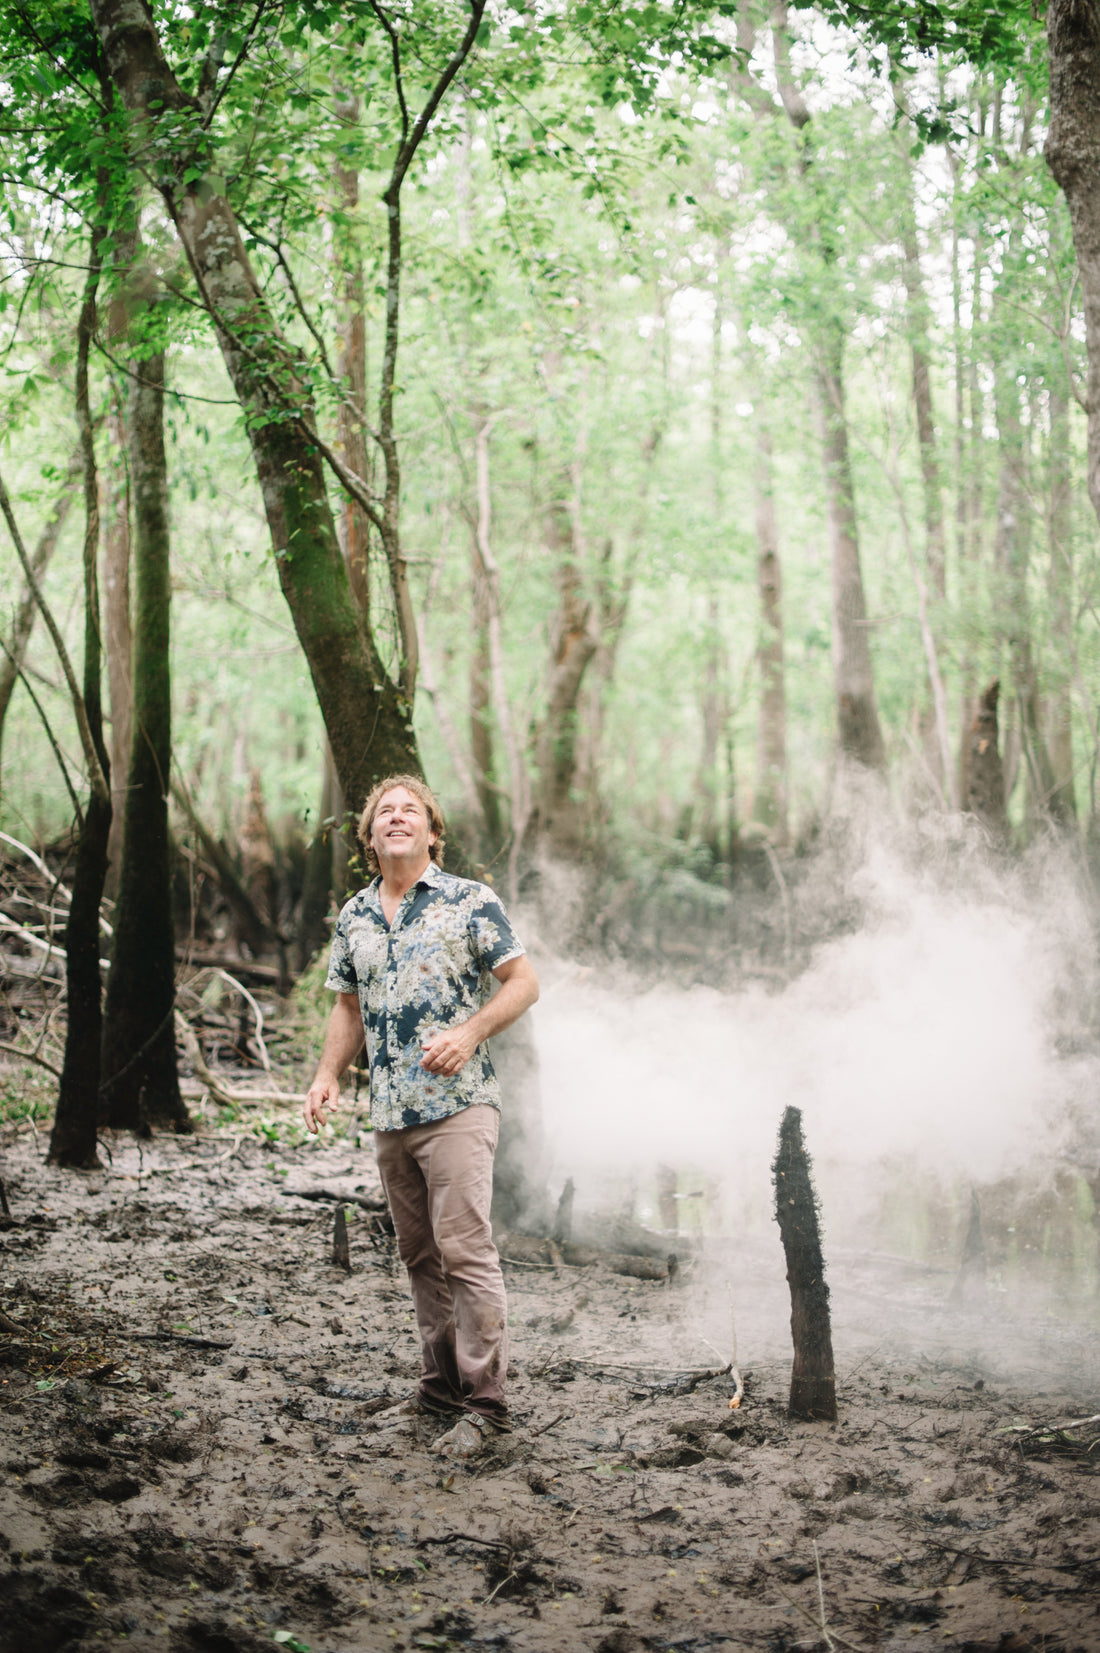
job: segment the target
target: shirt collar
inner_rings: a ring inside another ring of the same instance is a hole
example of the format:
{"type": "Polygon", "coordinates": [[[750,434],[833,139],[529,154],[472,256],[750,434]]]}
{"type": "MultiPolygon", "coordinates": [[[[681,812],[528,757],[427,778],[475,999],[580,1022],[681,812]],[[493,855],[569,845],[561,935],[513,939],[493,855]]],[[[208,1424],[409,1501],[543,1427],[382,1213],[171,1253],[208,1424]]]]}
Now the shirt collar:
{"type": "MultiPolygon", "coordinates": [[[[420,886],[437,887],[441,885],[444,875],[443,871],[434,861],[429,860],[426,868],[410,888],[414,889],[420,886]]],[[[382,878],[379,872],[367,888],[367,897],[373,907],[381,911],[381,890],[382,878]]]]}

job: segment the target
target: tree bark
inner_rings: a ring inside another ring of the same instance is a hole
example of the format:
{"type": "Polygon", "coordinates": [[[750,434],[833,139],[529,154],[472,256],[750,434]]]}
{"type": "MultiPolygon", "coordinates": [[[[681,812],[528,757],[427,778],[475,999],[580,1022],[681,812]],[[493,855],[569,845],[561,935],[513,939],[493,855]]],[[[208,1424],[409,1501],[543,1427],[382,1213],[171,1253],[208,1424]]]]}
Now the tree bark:
{"type": "Polygon", "coordinates": [[[787,1107],[781,1124],[778,1149],[773,1168],[777,1217],[786,1260],[791,1297],[791,1327],[794,1350],[788,1409],[792,1417],[836,1421],[837,1413],[829,1299],[820,1236],[817,1199],[812,1180],[810,1159],[804,1147],[800,1109],[787,1107]]]}
{"type": "Polygon", "coordinates": [[[785,680],[782,602],[782,580],[774,499],[774,473],[771,434],[765,418],[758,417],[756,437],[757,462],[754,476],[759,627],[756,655],[760,684],[757,741],[757,772],[753,817],[769,830],[773,843],[783,847],[788,838],[785,680]]]}
{"type": "Polygon", "coordinates": [[[1008,648],[1032,806],[1036,819],[1049,819],[1055,787],[1042,724],[1038,678],[1031,632],[1031,610],[1028,588],[1031,536],[1031,514],[1027,445],[1012,361],[999,368],[995,383],[1000,467],[995,545],[995,559],[1003,590],[1001,623],[1008,648]]]}
{"type": "Polygon", "coordinates": [[[1100,8],[1095,0],[1049,0],[1047,12],[1050,82],[1050,118],[1044,158],[1065,195],[1070,214],[1085,317],[1087,360],[1086,409],[1088,419],[1087,482],[1090,500],[1100,518],[1100,8]]]}
{"type": "Polygon", "coordinates": [[[510,820],[508,878],[510,898],[514,901],[518,894],[518,864],[532,809],[530,781],[518,735],[513,723],[504,672],[500,580],[499,567],[492,552],[489,477],[489,442],[492,420],[486,420],[479,429],[477,439],[478,510],[473,529],[479,571],[484,580],[487,602],[487,642],[491,688],[496,721],[508,763],[510,820]]]}
{"type": "MultiPolygon", "coordinates": [[[[354,234],[342,241],[337,238],[338,274],[341,298],[337,374],[344,391],[338,413],[340,446],[348,468],[371,486],[373,481],[371,459],[366,440],[366,305],[363,261],[354,234]]],[[[349,497],[343,502],[341,535],[351,588],[366,625],[370,622],[369,572],[368,567],[370,523],[360,503],[349,497]]],[[[336,163],[334,171],[338,203],[343,213],[354,218],[359,208],[359,169],[336,163]]],[[[334,109],[338,118],[349,128],[358,126],[360,111],[359,95],[339,86],[334,89],[334,109]]]]}
{"type": "Polygon", "coordinates": [[[102,1021],[102,995],[99,959],[100,909],[106,873],[111,813],[110,764],[103,738],[101,695],[101,642],[98,584],[98,564],[100,521],[95,446],[88,387],[88,358],[96,326],[100,252],[106,231],[97,226],[90,236],[89,270],[78,321],[75,407],[82,459],[85,524],[83,552],[84,600],[84,654],[82,694],[74,705],[82,731],[90,782],[89,797],[79,836],[70,909],[66,932],[67,1023],[65,1052],[49,1155],[54,1164],[84,1170],[99,1165],[96,1143],[102,1021]]]}
{"type": "Polygon", "coordinates": [[[112,779],[112,815],[106,893],[113,898],[117,893],[121,861],[127,773],[132,736],[132,631],[130,609],[130,505],[127,457],[128,435],[123,407],[115,402],[108,417],[108,441],[111,458],[104,490],[103,581],[105,596],[106,647],[111,714],[110,749],[112,779]]]}
{"type": "MultiPolygon", "coordinates": [[[[6,645],[6,651],[0,661],[0,773],[2,773],[2,748],[4,727],[14,688],[24,661],[38,611],[38,605],[34,592],[28,584],[16,607],[6,645]]],[[[31,554],[31,564],[37,580],[43,577],[55,551],[70,510],[79,490],[82,470],[82,455],[79,443],[70,459],[58,498],[31,554]]]]}
{"type": "Polygon", "coordinates": [[[875,698],[855,506],[849,454],[843,383],[843,333],[831,317],[822,324],[818,337],[817,410],[825,472],[826,508],[832,576],[832,645],[839,745],[842,756],[874,770],[885,766],[885,753],[875,698]]]}
{"type": "MultiPolygon", "coordinates": [[[[911,355],[913,397],[923,489],[926,554],[930,584],[935,598],[941,602],[946,598],[946,545],[931,380],[930,314],[921,274],[908,124],[897,127],[898,145],[905,170],[905,192],[902,204],[902,274],[907,298],[906,323],[911,355]]],[[[894,82],[894,94],[898,112],[908,117],[908,108],[899,77],[894,82]]]]}
{"type": "Polygon", "coordinates": [[[994,679],[981,696],[970,732],[970,754],[967,768],[968,782],[966,806],[983,824],[997,843],[1007,840],[1007,827],[1004,776],[999,747],[998,706],[1000,687],[999,680],[994,679]]]}
{"type": "Polygon", "coordinates": [[[174,1027],[175,956],[168,807],[171,760],[170,571],[167,470],[164,442],[164,356],[161,352],[144,358],[131,385],[129,412],[131,485],[134,521],[135,643],[133,662],[133,734],[127,778],[122,856],[103,1034],[102,1122],[114,1128],[143,1130],[156,1123],[184,1132],[192,1127],[179,1090],[174,1027]]]}
{"type": "MultiPolygon", "coordinates": [[[[822,313],[813,326],[817,415],[824,467],[827,524],[832,575],[832,645],[839,746],[841,757],[875,770],[885,767],[885,752],[875,699],[846,418],[843,375],[845,327],[841,316],[833,311],[830,293],[820,294],[822,313]]],[[[786,0],[777,0],[773,13],[773,52],[779,91],[785,111],[801,142],[799,172],[820,257],[826,269],[834,262],[815,189],[809,131],[812,115],[792,76],[789,52],[786,0]]]]}
{"type": "Polygon", "coordinates": [[[1063,385],[1052,378],[1048,385],[1048,409],[1049,417],[1047,499],[1049,558],[1048,581],[1053,649],[1050,691],[1048,697],[1048,746],[1053,782],[1050,804],[1052,817],[1067,826],[1077,819],[1072,730],[1071,676],[1074,650],[1073,599],[1073,506],[1069,462],[1069,401],[1063,385]]]}
{"type": "Polygon", "coordinates": [[[330,750],[326,741],[322,770],[322,781],[317,823],[308,847],[299,912],[295,959],[297,971],[302,972],[328,939],[326,921],[333,888],[334,839],[341,826],[337,810],[337,784],[330,750]]]}
{"type": "Polygon", "coordinates": [[[537,743],[538,788],[536,808],[540,836],[554,853],[573,859],[583,850],[584,824],[574,794],[577,760],[578,707],[584,674],[598,647],[598,623],[594,608],[583,587],[574,503],[560,494],[552,499],[545,512],[544,543],[552,560],[559,601],[551,638],[550,679],[546,710],[540,724],[537,743]]]}
{"type": "MultiPolygon", "coordinates": [[[[307,660],[345,795],[362,800],[380,774],[420,770],[408,698],[389,677],[353,597],[327,496],[312,407],[300,358],[281,334],[245,252],[233,213],[212,168],[196,179],[195,152],[174,156],[175,176],[159,175],[158,185],[183,244],[203,302],[212,317],[225,364],[245,415],[280,582],[307,660]]],[[[169,69],[144,0],[92,0],[92,11],[113,83],[142,133],[156,131],[163,122],[196,118],[196,107],[169,69]]]]}
{"type": "Polygon", "coordinates": [[[481,859],[487,863],[499,850],[504,838],[499,793],[494,771],[490,643],[489,638],[491,613],[489,584],[474,539],[471,572],[471,603],[473,619],[473,632],[469,670],[469,731],[473,781],[480,815],[483,841],[480,847],[481,859]]]}

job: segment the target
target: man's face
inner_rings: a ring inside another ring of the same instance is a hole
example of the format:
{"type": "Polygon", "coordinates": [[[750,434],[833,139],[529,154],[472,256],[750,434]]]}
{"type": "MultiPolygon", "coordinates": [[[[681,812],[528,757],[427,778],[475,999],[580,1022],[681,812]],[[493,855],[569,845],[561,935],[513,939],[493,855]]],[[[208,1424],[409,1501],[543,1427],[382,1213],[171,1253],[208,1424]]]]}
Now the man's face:
{"type": "Polygon", "coordinates": [[[398,868],[411,868],[418,872],[429,859],[429,851],[438,836],[430,830],[428,810],[425,804],[404,786],[398,786],[383,794],[374,813],[370,835],[371,844],[384,871],[388,862],[398,868]]]}

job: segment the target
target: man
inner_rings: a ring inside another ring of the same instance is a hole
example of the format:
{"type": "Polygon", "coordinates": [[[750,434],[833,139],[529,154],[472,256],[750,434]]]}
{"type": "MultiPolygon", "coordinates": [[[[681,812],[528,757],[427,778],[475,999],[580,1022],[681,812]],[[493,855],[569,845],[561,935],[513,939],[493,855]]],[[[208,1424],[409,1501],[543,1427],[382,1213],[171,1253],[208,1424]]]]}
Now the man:
{"type": "Polygon", "coordinates": [[[328,1110],[338,1107],[340,1079],[366,1039],[371,1090],[371,1120],[381,1178],[395,1226],[399,1253],[408,1270],[424,1356],[418,1394],[402,1411],[461,1415],[435,1445],[458,1458],[471,1456],[481,1447],[486,1429],[509,1427],[505,1394],[507,1347],[505,1290],[489,1219],[493,1157],[499,1129],[500,1092],[485,1041],[514,1022],[538,997],[537,978],[497,896],[487,886],[443,872],[444,825],[438,802],[420,778],[401,774],[384,779],[370,792],[357,829],[373,882],[343,906],[334,935],[327,986],[337,994],[317,1072],[304,1107],[305,1124],[314,1134],[328,1110]],[[490,974],[501,986],[490,998],[490,974]]]}

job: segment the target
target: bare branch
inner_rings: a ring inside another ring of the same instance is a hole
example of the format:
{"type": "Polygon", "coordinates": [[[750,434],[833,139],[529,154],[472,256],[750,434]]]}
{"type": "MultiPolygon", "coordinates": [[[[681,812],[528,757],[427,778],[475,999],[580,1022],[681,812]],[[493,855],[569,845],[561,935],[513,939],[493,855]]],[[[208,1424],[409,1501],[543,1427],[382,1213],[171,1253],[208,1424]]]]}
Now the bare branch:
{"type": "Polygon", "coordinates": [[[216,92],[202,122],[203,130],[208,129],[219,106],[226,94],[237,71],[245,59],[261,17],[267,5],[267,0],[259,0],[253,18],[240,49],[222,85],[216,92]]]}
{"type": "Polygon", "coordinates": [[[58,626],[35,574],[15,518],[6,484],[0,475],[0,509],[6,521],[28,584],[35,598],[54,645],[69,690],[92,787],[109,796],[109,791],[89,724],[85,702],[78,685],[70,658],[58,626]]]}

